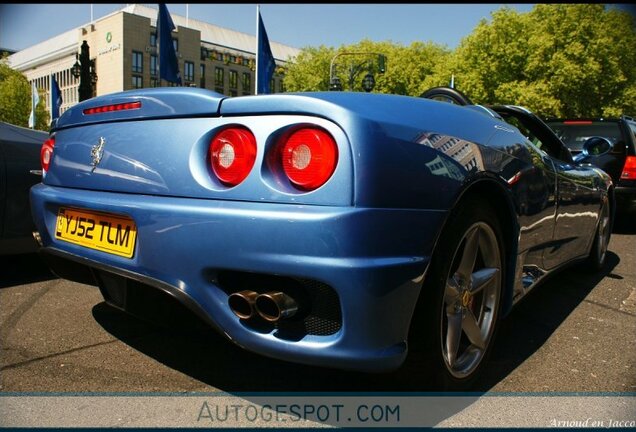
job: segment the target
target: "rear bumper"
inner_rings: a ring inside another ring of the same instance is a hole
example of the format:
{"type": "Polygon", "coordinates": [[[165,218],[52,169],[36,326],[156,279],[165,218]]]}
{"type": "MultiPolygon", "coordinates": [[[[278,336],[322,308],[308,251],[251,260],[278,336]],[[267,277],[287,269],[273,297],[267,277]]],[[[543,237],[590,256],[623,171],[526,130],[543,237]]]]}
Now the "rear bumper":
{"type": "Polygon", "coordinates": [[[615,188],[615,193],[617,208],[618,213],[629,213],[636,214],[636,186],[620,186],[620,185],[615,188]]]}
{"type": "Polygon", "coordinates": [[[46,251],[82,265],[108,271],[154,286],[172,294],[237,344],[249,350],[268,356],[307,364],[372,371],[390,370],[399,367],[406,357],[408,329],[436,237],[446,215],[444,211],[376,209],[312,206],[144,196],[51,187],[41,184],[31,189],[31,200],[35,222],[46,251]],[[338,296],[342,319],[340,330],[330,335],[306,335],[299,339],[286,339],[275,332],[256,331],[233,314],[227,306],[228,294],[217,283],[215,276],[225,270],[286,276],[317,281],[331,287],[338,296]],[[57,213],[60,206],[127,214],[135,220],[138,230],[136,249],[131,260],[55,239],[54,234],[57,213]]]}

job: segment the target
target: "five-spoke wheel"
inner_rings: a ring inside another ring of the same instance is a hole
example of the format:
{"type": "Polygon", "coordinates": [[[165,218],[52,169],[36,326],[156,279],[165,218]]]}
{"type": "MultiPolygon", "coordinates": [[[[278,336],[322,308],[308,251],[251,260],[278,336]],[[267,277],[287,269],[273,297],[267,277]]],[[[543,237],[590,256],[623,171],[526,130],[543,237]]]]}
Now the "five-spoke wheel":
{"type": "Polygon", "coordinates": [[[505,276],[504,258],[506,253],[501,221],[493,207],[474,195],[462,201],[449,217],[431,261],[418,303],[418,308],[411,327],[410,339],[415,361],[426,362],[426,382],[450,390],[465,390],[471,386],[488,357],[494,342],[503,294],[503,283],[505,276]]]}
{"type": "Polygon", "coordinates": [[[444,361],[449,372],[456,378],[465,378],[475,370],[482,360],[493,333],[501,291],[501,256],[497,238],[492,228],[486,222],[477,222],[467,230],[456,249],[447,279],[444,294],[440,339],[444,361]]]}

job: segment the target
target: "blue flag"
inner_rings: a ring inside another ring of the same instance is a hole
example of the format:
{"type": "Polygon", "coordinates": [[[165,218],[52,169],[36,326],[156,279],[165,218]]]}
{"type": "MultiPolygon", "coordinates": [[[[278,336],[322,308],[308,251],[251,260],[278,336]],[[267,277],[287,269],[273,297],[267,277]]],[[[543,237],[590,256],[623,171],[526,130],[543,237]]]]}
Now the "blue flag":
{"type": "Polygon", "coordinates": [[[159,12],[157,20],[159,38],[159,78],[171,82],[181,85],[182,81],[179,69],[178,61],[174,47],[171,32],[176,28],[165,4],[159,4],[159,12]]]}
{"type": "Polygon", "coordinates": [[[275,61],[270,46],[267,34],[260,14],[260,10],[257,9],[258,21],[258,26],[257,33],[258,37],[257,44],[257,53],[256,90],[256,94],[266,94],[271,92],[270,83],[272,77],[276,66],[275,61]]]}
{"type": "Polygon", "coordinates": [[[60,113],[60,109],[63,102],[60,89],[58,84],[53,74],[51,74],[51,121],[53,121],[59,117],[60,113]]]}

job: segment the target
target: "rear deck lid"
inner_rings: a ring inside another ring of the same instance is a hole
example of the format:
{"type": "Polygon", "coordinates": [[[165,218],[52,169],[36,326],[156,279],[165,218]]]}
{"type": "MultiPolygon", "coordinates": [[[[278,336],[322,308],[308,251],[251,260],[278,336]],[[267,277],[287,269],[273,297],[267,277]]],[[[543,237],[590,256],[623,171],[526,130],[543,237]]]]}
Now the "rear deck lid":
{"type": "Polygon", "coordinates": [[[225,96],[205,89],[176,87],[167,87],[135,90],[109,94],[84,101],[63,113],[52,127],[52,131],[83,125],[107,122],[157,119],[166,118],[214,117],[219,115],[219,106],[225,96]]]}

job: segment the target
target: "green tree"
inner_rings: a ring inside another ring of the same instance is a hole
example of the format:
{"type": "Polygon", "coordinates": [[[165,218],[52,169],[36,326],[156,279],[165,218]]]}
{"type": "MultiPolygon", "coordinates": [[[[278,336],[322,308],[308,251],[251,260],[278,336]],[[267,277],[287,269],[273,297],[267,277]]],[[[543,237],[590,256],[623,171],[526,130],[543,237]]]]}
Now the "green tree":
{"type": "MultiPolygon", "coordinates": [[[[31,88],[25,76],[9,67],[6,58],[0,60],[0,121],[1,121],[24,127],[28,127],[28,122],[31,109],[31,88]]],[[[50,115],[45,105],[44,92],[42,89],[38,89],[40,96],[40,100],[36,108],[36,120],[35,129],[49,131],[50,115]]]]}
{"type": "MultiPolygon", "coordinates": [[[[374,42],[366,40],[336,49],[328,47],[304,48],[289,69],[285,79],[286,88],[291,91],[329,90],[329,65],[336,53],[351,52],[383,53],[387,58],[387,73],[378,74],[371,62],[369,69],[376,78],[375,92],[417,96],[429,88],[448,84],[454,74],[456,87],[469,95],[475,103],[523,105],[543,116],[563,117],[636,115],[636,22],[631,14],[600,4],[538,4],[529,13],[519,13],[505,6],[494,12],[490,21],[483,19],[469,36],[465,37],[454,52],[433,43],[414,42],[409,47],[391,42],[374,42]]],[[[335,73],[340,79],[345,89],[349,88],[350,71],[365,62],[365,58],[358,56],[338,56],[335,73]]],[[[367,70],[363,66],[353,80],[353,90],[362,91],[361,81],[367,70]]]]}
{"type": "Polygon", "coordinates": [[[284,83],[287,91],[295,92],[314,91],[325,91],[329,89],[329,71],[331,59],[337,52],[334,48],[322,46],[318,47],[307,47],[303,48],[293,62],[287,67],[284,79],[284,83]]]}
{"type": "Polygon", "coordinates": [[[636,22],[630,14],[598,4],[562,5],[537,5],[529,15],[535,26],[529,41],[528,72],[534,80],[545,82],[551,95],[561,102],[561,110],[558,114],[565,116],[615,116],[624,113],[636,114],[636,22]]]}
{"type": "Polygon", "coordinates": [[[353,91],[362,91],[362,79],[369,72],[373,74],[376,82],[373,92],[419,96],[427,87],[426,78],[433,73],[436,64],[449,55],[449,49],[432,43],[413,42],[409,47],[389,41],[379,42],[364,40],[356,44],[344,45],[336,49],[324,46],[303,48],[293,63],[289,65],[285,78],[285,86],[288,91],[325,91],[329,89],[330,64],[336,54],[340,54],[334,63],[334,75],[339,77],[345,90],[349,90],[349,80],[353,75],[353,91]],[[386,73],[379,73],[376,53],[386,56],[386,73]],[[342,55],[345,53],[370,53],[367,55],[342,55]],[[352,69],[358,73],[352,74],[352,69]]]}
{"type": "Polygon", "coordinates": [[[451,74],[455,74],[457,87],[471,97],[474,102],[487,104],[502,103],[523,105],[543,116],[575,117],[580,116],[615,116],[625,113],[636,114],[636,29],[634,17],[627,13],[598,4],[538,4],[530,13],[518,13],[508,8],[503,8],[493,13],[491,23],[483,19],[473,32],[463,40],[446,62],[438,63],[431,82],[440,85],[446,83],[451,74]]]}

